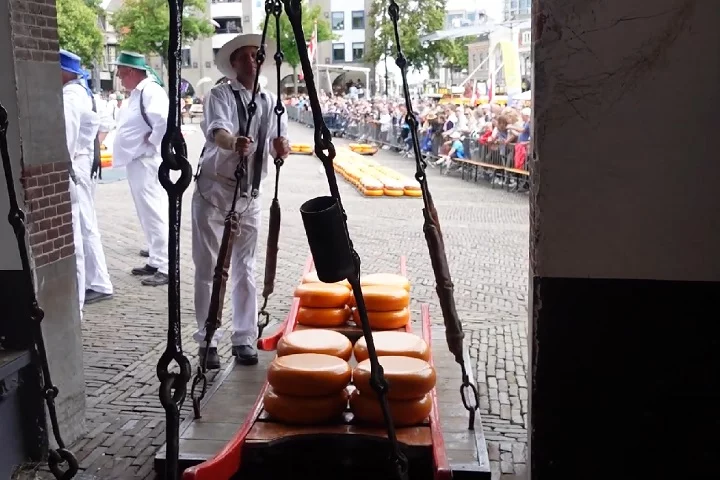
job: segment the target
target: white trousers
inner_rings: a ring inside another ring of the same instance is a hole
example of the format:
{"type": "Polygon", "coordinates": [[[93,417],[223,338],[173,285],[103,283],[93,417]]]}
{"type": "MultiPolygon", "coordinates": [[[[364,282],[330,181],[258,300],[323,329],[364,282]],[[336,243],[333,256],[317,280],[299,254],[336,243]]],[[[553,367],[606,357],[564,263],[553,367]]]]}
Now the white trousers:
{"type": "MultiPolygon", "coordinates": [[[[237,211],[241,213],[238,233],[233,242],[228,293],[231,295],[232,309],[232,329],[231,342],[233,346],[246,345],[254,345],[257,339],[257,320],[258,310],[255,277],[255,259],[261,215],[258,199],[251,203],[250,208],[243,212],[247,203],[240,198],[237,211]]],[[[199,194],[197,184],[192,199],[192,253],[195,270],[195,307],[198,329],[193,336],[200,346],[205,346],[205,323],[210,303],[214,271],[223,234],[225,213],[212,205],[199,194]]],[[[219,330],[212,339],[210,347],[216,347],[223,332],[219,330]]]]}
{"type": "Polygon", "coordinates": [[[94,202],[94,182],[88,173],[82,171],[82,169],[76,168],[75,170],[78,182],[76,186],[78,201],[84,253],[85,282],[84,289],[90,289],[103,294],[113,294],[113,288],[108,271],[97,220],[94,202]]]}
{"type": "Polygon", "coordinates": [[[84,245],[82,233],[80,207],[78,199],[77,186],[71,179],[69,183],[69,189],[71,200],[72,223],[74,242],[76,263],[78,296],[80,313],[81,318],[84,305],[85,295],[85,264],[84,245]]]}
{"type": "Polygon", "coordinates": [[[158,269],[160,273],[168,274],[168,246],[169,224],[169,210],[167,193],[160,184],[158,176],[158,169],[162,161],[159,155],[154,157],[141,157],[130,162],[126,167],[128,181],[141,226],[147,241],[149,252],[149,258],[147,264],[158,269]]]}

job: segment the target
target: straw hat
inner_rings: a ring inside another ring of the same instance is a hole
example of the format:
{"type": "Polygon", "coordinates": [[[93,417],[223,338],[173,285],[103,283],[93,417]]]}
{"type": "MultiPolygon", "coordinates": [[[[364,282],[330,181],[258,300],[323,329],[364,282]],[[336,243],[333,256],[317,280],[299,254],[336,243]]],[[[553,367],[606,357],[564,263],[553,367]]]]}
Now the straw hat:
{"type": "MultiPolygon", "coordinates": [[[[227,78],[236,78],[236,73],[232,67],[230,60],[231,55],[238,49],[248,46],[253,46],[259,48],[262,36],[258,34],[240,34],[229,41],[222,46],[218,52],[215,59],[215,63],[219,71],[227,78]]],[[[271,44],[265,43],[265,54],[266,52],[265,63],[271,61],[275,52],[275,47],[271,44]]]]}

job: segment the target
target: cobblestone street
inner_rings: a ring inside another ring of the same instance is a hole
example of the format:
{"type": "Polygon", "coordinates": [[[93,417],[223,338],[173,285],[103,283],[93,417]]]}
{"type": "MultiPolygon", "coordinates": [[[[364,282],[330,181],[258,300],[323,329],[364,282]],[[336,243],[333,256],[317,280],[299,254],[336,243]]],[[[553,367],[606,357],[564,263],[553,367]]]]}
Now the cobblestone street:
{"type": "MultiPolygon", "coordinates": [[[[481,397],[481,413],[495,479],[524,475],[526,460],[528,389],[526,375],[529,364],[527,345],[528,251],[528,196],[444,176],[433,170],[429,174],[430,185],[439,213],[454,282],[458,310],[464,322],[477,375],[481,397]]],[[[87,435],[72,447],[89,478],[153,478],[153,454],[164,442],[164,412],[158,401],[157,360],[165,347],[167,323],[167,288],[143,287],[129,270],[144,263],[138,252],[145,246],[127,183],[119,172],[109,172],[97,191],[97,208],[108,265],[115,289],[114,299],[85,307],[83,324],[85,377],[87,385],[87,435]]],[[[421,302],[429,302],[436,322],[441,322],[429,258],[422,230],[422,200],[409,198],[362,198],[353,187],[339,177],[340,189],[348,216],[351,237],[363,261],[364,271],[396,271],[399,255],[406,255],[416,316],[421,302]]],[[[280,201],[283,211],[275,295],[269,300],[275,322],[287,314],[293,291],[309,252],[299,211],[301,203],[328,190],[318,159],[310,156],[292,156],[282,169],[280,201]]],[[[191,186],[184,196],[182,251],[182,304],[184,347],[194,365],[196,348],[190,337],[196,326],[193,308],[193,270],[190,247],[190,211],[191,186]]],[[[383,150],[375,158],[383,164],[411,177],[414,171],[414,161],[383,150]]],[[[203,140],[196,124],[196,131],[186,134],[192,162],[197,159],[203,140]]],[[[289,130],[293,141],[312,143],[312,130],[292,123],[289,130]]],[[[257,276],[262,279],[267,225],[264,217],[257,276]]],[[[268,176],[262,201],[267,213],[274,175],[268,176]]],[[[230,359],[229,333],[221,344],[221,355],[226,362],[230,359]]],[[[185,415],[190,414],[190,402],[186,402],[185,415]]],[[[339,139],[336,146],[348,143],[339,139]]]]}

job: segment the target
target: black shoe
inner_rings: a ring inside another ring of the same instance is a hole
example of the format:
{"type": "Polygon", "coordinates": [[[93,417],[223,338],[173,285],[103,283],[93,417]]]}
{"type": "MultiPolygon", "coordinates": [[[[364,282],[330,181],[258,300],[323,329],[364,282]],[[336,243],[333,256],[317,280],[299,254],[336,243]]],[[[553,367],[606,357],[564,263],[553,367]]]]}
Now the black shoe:
{"type": "Polygon", "coordinates": [[[150,251],[142,249],[144,250],[140,250],[139,254],[140,256],[145,258],[149,258],[149,252],[150,251]]]}
{"type": "Polygon", "coordinates": [[[167,285],[169,282],[169,278],[167,274],[156,272],[152,277],[146,278],[142,280],[141,284],[145,286],[156,286],[167,285]]]}
{"type": "Polygon", "coordinates": [[[134,275],[139,276],[148,276],[153,275],[158,272],[157,268],[146,264],[145,266],[132,269],[131,273],[134,275]]]}
{"type": "Polygon", "coordinates": [[[90,304],[99,302],[105,300],[111,299],[114,296],[111,294],[103,293],[88,289],[85,293],[85,304],[90,304]]]}
{"type": "Polygon", "coordinates": [[[239,346],[232,346],[232,355],[236,357],[236,362],[243,365],[254,365],[258,363],[258,355],[256,350],[253,346],[249,345],[243,345],[239,346]]]}
{"type": "MultiPolygon", "coordinates": [[[[220,360],[219,356],[215,347],[210,347],[207,351],[207,361],[206,368],[209,370],[213,370],[220,369],[220,360]]],[[[206,347],[200,347],[198,351],[199,362],[199,366],[202,366],[206,352],[206,347]]]]}

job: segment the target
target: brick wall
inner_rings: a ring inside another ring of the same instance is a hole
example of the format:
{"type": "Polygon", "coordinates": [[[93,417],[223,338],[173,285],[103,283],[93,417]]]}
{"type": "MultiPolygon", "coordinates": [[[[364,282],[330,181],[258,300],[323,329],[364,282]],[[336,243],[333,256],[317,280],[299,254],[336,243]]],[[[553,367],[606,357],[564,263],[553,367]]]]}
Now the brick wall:
{"type": "Polygon", "coordinates": [[[24,187],[29,239],[36,268],[73,255],[74,251],[71,205],[70,200],[68,167],[66,161],[25,167],[21,180],[24,187]]]}
{"type": "Polygon", "coordinates": [[[28,60],[50,62],[58,62],[59,43],[58,38],[55,0],[10,0],[10,4],[13,39],[16,60],[28,60]]]}

